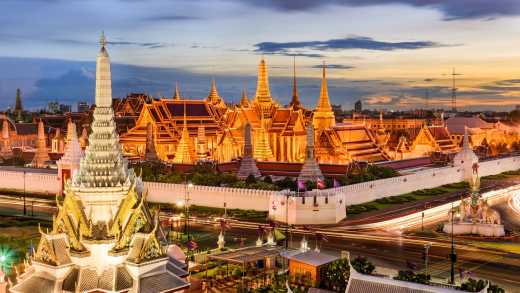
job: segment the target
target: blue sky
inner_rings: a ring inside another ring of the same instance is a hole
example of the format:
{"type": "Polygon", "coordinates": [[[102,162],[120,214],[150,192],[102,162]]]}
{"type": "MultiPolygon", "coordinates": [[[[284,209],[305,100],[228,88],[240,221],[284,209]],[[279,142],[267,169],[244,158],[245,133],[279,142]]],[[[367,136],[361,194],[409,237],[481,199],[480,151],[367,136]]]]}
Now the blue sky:
{"type": "Polygon", "coordinates": [[[297,69],[301,82],[300,94],[306,106],[312,108],[317,100],[320,72],[318,66],[323,60],[329,64],[331,102],[350,108],[357,99],[362,99],[367,107],[392,109],[424,107],[424,95],[428,89],[430,107],[449,107],[449,74],[453,66],[464,75],[459,76],[459,105],[468,109],[509,109],[515,106],[520,93],[520,56],[518,36],[520,32],[520,0],[390,0],[297,0],[147,0],[2,0],[0,6],[0,109],[13,104],[16,86],[21,88],[27,105],[33,108],[43,107],[50,99],[72,103],[80,99],[93,101],[93,71],[99,33],[104,30],[110,42],[109,50],[114,66],[114,94],[119,95],[137,91],[170,95],[174,82],[179,81],[184,95],[195,98],[205,97],[212,75],[216,78],[222,96],[228,101],[238,101],[242,87],[247,88],[250,94],[254,93],[257,64],[262,54],[267,58],[274,95],[283,104],[289,101],[292,55],[297,56],[297,69]]]}

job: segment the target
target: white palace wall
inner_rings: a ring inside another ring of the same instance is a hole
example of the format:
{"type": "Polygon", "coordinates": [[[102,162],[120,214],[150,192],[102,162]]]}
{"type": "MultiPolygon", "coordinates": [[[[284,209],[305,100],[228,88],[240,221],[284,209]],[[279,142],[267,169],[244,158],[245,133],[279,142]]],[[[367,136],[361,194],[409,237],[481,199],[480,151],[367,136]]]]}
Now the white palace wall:
{"type": "MultiPolygon", "coordinates": [[[[455,183],[463,181],[464,176],[462,166],[448,166],[438,168],[421,170],[414,173],[402,176],[349,185],[332,189],[334,192],[342,194],[347,206],[350,205],[359,204],[372,201],[376,199],[407,193],[421,189],[437,187],[446,184],[455,183]]],[[[479,163],[479,176],[485,176],[497,174],[507,171],[517,170],[520,169],[520,157],[509,157],[500,159],[484,161],[479,163]]]]}
{"type": "MultiPolygon", "coordinates": [[[[323,190],[318,197],[319,213],[313,203],[313,197],[307,197],[304,205],[301,198],[296,198],[295,210],[289,217],[289,221],[301,222],[332,221],[336,221],[341,215],[341,206],[347,206],[371,201],[380,198],[402,194],[425,188],[431,188],[446,184],[460,182],[464,176],[462,166],[449,166],[439,168],[422,170],[407,175],[323,190]],[[324,194],[329,194],[328,202],[326,205],[324,194]]],[[[190,204],[213,207],[224,208],[251,209],[261,211],[271,211],[273,200],[280,203],[285,196],[278,192],[271,191],[205,186],[194,186],[189,189],[190,204]]],[[[145,182],[148,200],[154,202],[174,204],[185,200],[186,185],[151,182],[145,182]]],[[[59,192],[59,182],[56,174],[39,172],[34,170],[26,169],[25,176],[25,188],[26,192],[48,193],[50,197],[59,192]]],[[[520,169],[520,156],[499,159],[480,162],[479,172],[481,176],[492,175],[507,171],[520,169]]],[[[0,169],[0,189],[6,189],[24,191],[24,174],[23,169],[6,169],[0,169]]],[[[280,213],[279,217],[286,217],[280,213]]]]}
{"type": "Polygon", "coordinates": [[[42,173],[29,170],[25,172],[21,170],[10,170],[0,169],[0,189],[4,189],[21,191],[25,191],[29,193],[39,193],[48,194],[52,197],[59,192],[59,183],[57,174],[49,173],[42,173]]]}
{"type": "Polygon", "coordinates": [[[145,189],[148,193],[147,197],[150,202],[169,203],[174,204],[180,202],[184,202],[186,193],[189,192],[189,204],[221,208],[250,209],[260,211],[267,211],[269,206],[269,197],[277,192],[271,191],[247,189],[221,187],[203,186],[195,185],[190,188],[183,184],[158,183],[154,182],[145,182],[145,189]]]}

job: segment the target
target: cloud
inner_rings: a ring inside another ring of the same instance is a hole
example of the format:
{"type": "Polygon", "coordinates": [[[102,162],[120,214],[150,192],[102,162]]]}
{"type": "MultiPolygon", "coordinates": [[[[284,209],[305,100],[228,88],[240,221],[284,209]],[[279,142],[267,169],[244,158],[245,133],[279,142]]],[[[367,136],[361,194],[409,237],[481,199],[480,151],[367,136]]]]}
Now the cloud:
{"type": "Polygon", "coordinates": [[[324,41],[311,41],[289,42],[262,42],[254,45],[256,52],[261,52],[267,54],[285,54],[290,55],[294,53],[293,50],[302,49],[324,51],[334,51],[358,49],[381,51],[406,50],[410,50],[437,47],[446,46],[435,42],[426,41],[391,42],[378,41],[368,37],[346,37],[348,38],[332,39],[324,41]]]}
{"type": "Polygon", "coordinates": [[[144,21],[157,22],[166,22],[185,21],[198,20],[202,18],[198,17],[185,15],[157,15],[155,16],[151,16],[143,18],[144,21]]]}
{"type": "Polygon", "coordinates": [[[322,0],[318,1],[314,0],[247,0],[254,5],[261,6],[287,12],[298,11],[309,11],[333,5],[349,6],[351,7],[398,4],[430,9],[434,9],[441,12],[444,20],[448,21],[452,20],[469,19],[481,19],[487,21],[503,16],[511,16],[520,15],[520,6],[517,0],[500,0],[496,1],[490,0],[322,0]]]}
{"type": "Polygon", "coordinates": [[[387,95],[383,96],[374,96],[365,98],[365,103],[369,105],[388,105],[392,103],[393,102],[393,98],[387,95]]]}
{"type": "MultiPolygon", "coordinates": [[[[355,67],[355,66],[339,64],[325,64],[326,68],[331,69],[354,69],[355,67]]],[[[323,68],[323,65],[321,64],[317,64],[319,65],[314,65],[310,67],[312,68],[323,68]]]]}
{"type": "Polygon", "coordinates": [[[152,49],[168,47],[174,46],[171,44],[159,42],[143,42],[123,41],[108,41],[107,43],[111,45],[122,46],[135,46],[147,48],[152,49]]]}

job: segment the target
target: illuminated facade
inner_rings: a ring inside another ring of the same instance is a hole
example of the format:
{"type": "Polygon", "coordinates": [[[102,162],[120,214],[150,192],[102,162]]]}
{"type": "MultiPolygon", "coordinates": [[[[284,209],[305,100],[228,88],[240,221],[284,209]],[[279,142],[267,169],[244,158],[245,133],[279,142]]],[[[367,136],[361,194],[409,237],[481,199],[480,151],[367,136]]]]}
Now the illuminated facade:
{"type": "Polygon", "coordinates": [[[312,111],[305,109],[299,101],[296,77],[294,75],[292,99],[289,105],[285,107],[278,104],[272,96],[269,86],[268,70],[266,60],[262,58],[258,67],[258,76],[256,92],[251,101],[244,90],[239,105],[226,106],[224,100],[218,93],[216,81],[212,79],[208,98],[197,100],[182,97],[176,85],[175,97],[156,100],[144,104],[135,127],[122,134],[120,139],[125,157],[143,159],[146,147],[146,130],[148,123],[152,124],[155,147],[158,157],[164,161],[174,163],[192,164],[202,160],[211,160],[221,162],[226,162],[242,158],[244,154],[244,136],[246,123],[250,125],[253,149],[252,156],[257,161],[299,162],[305,161],[307,127],[313,127],[316,139],[315,150],[316,159],[320,162],[345,163],[355,160],[378,161],[389,159],[377,143],[373,134],[364,126],[349,126],[341,123],[337,124],[329,99],[325,65],[322,71],[321,89],[316,109],[312,111]]]}
{"type": "MultiPolygon", "coordinates": [[[[58,213],[54,215],[52,230],[45,232],[40,229],[41,237],[30,266],[26,266],[25,272],[19,276],[17,284],[9,290],[14,293],[98,292],[178,292],[190,286],[184,279],[187,274],[184,264],[167,256],[163,234],[159,224],[158,214],[153,215],[146,205],[143,183],[128,166],[122,155],[112,109],[111,76],[109,58],[105,46],[105,40],[103,35],[101,41],[101,49],[97,57],[96,72],[96,107],[88,146],[83,157],[77,139],[73,136],[60,167],[61,176],[65,181],[63,200],[57,200],[58,213]],[[75,170],[79,157],[82,156],[79,162],[79,169],[75,170]],[[63,176],[67,170],[70,180],[63,176]]],[[[71,136],[75,135],[74,128],[71,128],[71,136]]]]}

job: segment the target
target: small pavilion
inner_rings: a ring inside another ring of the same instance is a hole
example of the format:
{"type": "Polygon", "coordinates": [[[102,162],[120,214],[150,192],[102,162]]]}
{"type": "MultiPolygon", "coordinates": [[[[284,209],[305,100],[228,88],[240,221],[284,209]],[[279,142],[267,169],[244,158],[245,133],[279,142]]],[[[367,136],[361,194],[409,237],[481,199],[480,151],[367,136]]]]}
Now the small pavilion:
{"type": "MultiPolygon", "coordinates": [[[[243,287],[256,287],[261,283],[265,284],[273,273],[277,273],[279,268],[278,264],[281,263],[280,254],[283,249],[282,247],[266,245],[260,246],[253,246],[237,249],[230,250],[208,255],[208,260],[214,261],[226,264],[226,276],[224,279],[227,281],[230,273],[229,269],[229,265],[240,266],[242,274],[241,279],[236,281],[241,283],[243,287]]],[[[222,282],[215,284],[216,287],[223,286],[225,287],[228,282],[222,282]]]]}

